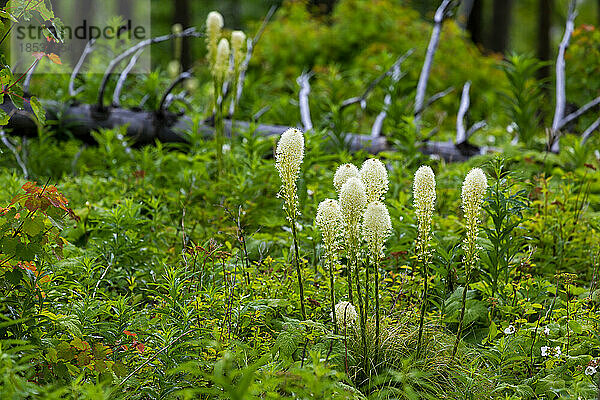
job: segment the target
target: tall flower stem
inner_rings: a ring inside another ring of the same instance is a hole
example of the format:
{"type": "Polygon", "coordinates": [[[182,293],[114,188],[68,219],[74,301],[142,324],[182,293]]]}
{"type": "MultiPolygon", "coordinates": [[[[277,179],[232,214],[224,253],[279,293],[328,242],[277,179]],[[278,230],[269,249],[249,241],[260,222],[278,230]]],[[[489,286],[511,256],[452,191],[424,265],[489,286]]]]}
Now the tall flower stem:
{"type": "Polygon", "coordinates": [[[379,260],[377,257],[374,263],[375,273],[375,298],[376,320],[375,318],[376,324],[376,329],[375,350],[375,365],[377,366],[379,362],[379,354],[380,332],[380,316],[379,293],[379,260]]]}
{"type": "Polygon", "coordinates": [[[296,225],[296,221],[294,218],[291,222],[292,227],[292,231],[294,246],[295,255],[294,258],[297,275],[299,289],[300,299],[301,312],[303,320],[306,320],[306,315],[304,303],[304,294],[302,276],[300,264],[299,252],[297,236],[296,225]]]}
{"type": "Polygon", "coordinates": [[[421,352],[422,341],[424,326],[424,318],[426,313],[427,307],[428,282],[428,270],[427,265],[425,261],[422,261],[422,273],[424,281],[424,284],[422,300],[420,315],[419,326],[418,342],[417,349],[417,356],[419,356],[421,352]]]}
{"type": "Polygon", "coordinates": [[[352,276],[352,271],[351,258],[349,255],[347,262],[346,271],[347,271],[348,295],[350,304],[351,303],[353,303],[353,298],[352,281],[353,283],[352,276]]]}
{"type": "Polygon", "coordinates": [[[334,334],[338,335],[338,329],[337,318],[335,310],[335,300],[334,277],[334,260],[328,254],[327,261],[328,265],[329,263],[330,285],[331,308],[334,326],[334,334]]]}

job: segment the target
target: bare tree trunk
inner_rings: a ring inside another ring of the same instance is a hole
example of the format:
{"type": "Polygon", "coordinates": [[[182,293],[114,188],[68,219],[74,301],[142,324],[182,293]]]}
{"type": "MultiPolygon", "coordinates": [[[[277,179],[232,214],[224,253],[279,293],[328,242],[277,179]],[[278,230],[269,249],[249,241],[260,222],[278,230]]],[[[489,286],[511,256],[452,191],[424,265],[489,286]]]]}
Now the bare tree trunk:
{"type": "Polygon", "coordinates": [[[469,32],[471,36],[472,41],[476,44],[483,44],[483,0],[473,0],[472,5],[467,21],[467,25],[466,27],[469,32]]]}
{"type": "MultiPolygon", "coordinates": [[[[173,25],[178,23],[182,25],[184,29],[189,27],[191,22],[191,9],[189,0],[174,0],[174,6],[173,25]]],[[[189,38],[182,38],[182,45],[181,64],[183,70],[188,70],[191,66],[192,62],[192,58],[190,42],[189,38]]]]}
{"type": "MultiPolygon", "coordinates": [[[[548,61],[552,59],[551,48],[551,20],[553,5],[553,0],[538,0],[539,13],[538,16],[538,34],[537,57],[543,61],[548,61]]],[[[550,76],[552,66],[548,65],[539,70],[539,78],[546,78],[550,76]]]]}
{"type": "Polygon", "coordinates": [[[511,21],[511,17],[513,4],[513,0],[494,0],[493,5],[492,35],[489,48],[496,52],[503,53],[506,51],[508,44],[511,21]]]}

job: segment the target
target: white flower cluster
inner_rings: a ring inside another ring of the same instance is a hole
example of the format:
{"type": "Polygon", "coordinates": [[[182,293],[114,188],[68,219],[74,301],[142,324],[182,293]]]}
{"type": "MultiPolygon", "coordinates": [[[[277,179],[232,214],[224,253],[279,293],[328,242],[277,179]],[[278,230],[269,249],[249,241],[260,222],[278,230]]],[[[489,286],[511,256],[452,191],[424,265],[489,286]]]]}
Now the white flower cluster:
{"type": "Polygon", "coordinates": [[[217,50],[215,64],[213,70],[213,75],[219,82],[223,82],[226,78],[229,70],[230,50],[229,42],[224,37],[219,41],[217,50]]]}
{"type": "Polygon", "coordinates": [[[346,301],[342,301],[335,305],[336,318],[340,331],[345,332],[345,328],[355,328],[358,319],[358,315],[356,310],[354,306],[350,303],[346,301]]]}
{"type": "Polygon", "coordinates": [[[589,362],[585,370],[585,375],[591,376],[597,373],[597,370],[600,363],[600,359],[594,359],[589,362]]]}
{"type": "Polygon", "coordinates": [[[507,335],[511,335],[515,333],[516,331],[515,326],[511,324],[506,328],[504,330],[504,334],[507,335]]]}
{"type": "Polygon", "coordinates": [[[234,58],[234,69],[239,72],[240,65],[242,60],[244,56],[244,52],[243,51],[246,44],[246,34],[242,31],[233,31],[231,35],[231,45],[234,58]]]}
{"type": "Polygon", "coordinates": [[[390,215],[385,205],[377,200],[373,202],[369,203],[364,214],[362,228],[362,234],[372,257],[379,259],[383,257],[384,243],[390,235],[392,230],[390,215]]]}
{"type": "Polygon", "coordinates": [[[276,167],[282,182],[282,186],[279,194],[284,200],[284,207],[286,211],[289,222],[294,221],[299,212],[298,209],[297,191],[296,184],[304,157],[304,137],[302,132],[294,128],[290,128],[282,134],[278,143],[275,156],[276,162],[276,167]]]}
{"type": "Polygon", "coordinates": [[[335,250],[337,246],[337,242],[341,231],[342,223],[342,213],[338,201],[333,199],[326,199],[319,204],[316,217],[316,223],[320,230],[327,253],[333,259],[335,255],[335,250]]]}
{"type": "Polygon", "coordinates": [[[425,262],[429,254],[429,244],[431,237],[431,230],[432,218],[435,206],[436,196],[436,185],[435,176],[432,170],[429,166],[421,166],[415,173],[413,184],[413,204],[415,209],[418,222],[418,234],[416,246],[416,252],[420,262],[425,262]]]}
{"type": "Polygon", "coordinates": [[[349,239],[357,238],[358,227],[365,207],[367,202],[365,187],[361,180],[356,177],[349,177],[342,186],[339,196],[339,202],[342,212],[346,233],[349,239]]]}
{"type": "Polygon", "coordinates": [[[556,346],[555,348],[552,348],[548,346],[543,346],[540,348],[541,352],[541,356],[544,357],[554,356],[555,357],[560,357],[562,353],[560,346],[556,346]]]}
{"type": "Polygon", "coordinates": [[[224,25],[224,21],[222,16],[219,12],[213,11],[208,14],[206,22],[206,38],[208,55],[207,56],[211,70],[215,70],[214,69],[217,53],[217,46],[219,42],[221,36],[221,32],[224,25]]]}
{"type": "Polygon", "coordinates": [[[358,169],[355,165],[347,163],[339,166],[334,176],[333,182],[335,189],[338,194],[341,192],[342,187],[350,177],[360,178],[360,174],[358,169]]]}
{"type": "Polygon", "coordinates": [[[466,221],[466,227],[467,235],[463,244],[463,249],[465,253],[465,263],[473,264],[477,258],[477,251],[476,241],[479,230],[479,216],[481,212],[482,203],[487,189],[487,179],[484,172],[479,168],[473,168],[467,175],[463,183],[462,190],[462,207],[466,221]]]}
{"type": "Polygon", "coordinates": [[[360,176],[365,186],[368,204],[369,203],[383,200],[386,193],[387,193],[389,184],[387,170],[384,164],[379,159],[371,158],[364,162],[360,170],[360,176]]]}

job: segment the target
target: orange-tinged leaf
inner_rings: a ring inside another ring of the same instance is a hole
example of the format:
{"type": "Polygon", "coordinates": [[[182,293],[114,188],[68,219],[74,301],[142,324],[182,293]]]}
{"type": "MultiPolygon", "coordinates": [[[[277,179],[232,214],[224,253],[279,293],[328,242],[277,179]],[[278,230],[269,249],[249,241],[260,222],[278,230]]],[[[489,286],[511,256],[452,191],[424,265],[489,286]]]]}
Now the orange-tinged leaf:
{"type": "Polygon", "coordinates": [[[47,55],[50,60],[54,63],[60,65],[62,65],[62,63],[59,56],[58,55],[54,53],[51,53],[47,55]]]}

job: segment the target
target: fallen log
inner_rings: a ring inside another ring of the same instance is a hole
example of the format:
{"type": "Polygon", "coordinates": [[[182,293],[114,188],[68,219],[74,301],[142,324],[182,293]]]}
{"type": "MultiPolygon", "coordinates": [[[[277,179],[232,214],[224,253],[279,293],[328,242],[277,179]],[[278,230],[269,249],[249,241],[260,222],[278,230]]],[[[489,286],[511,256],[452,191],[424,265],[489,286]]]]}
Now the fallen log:
{"type": "MultiPolygon", "coordinates": [[[[47,127],[59,132],[68,130],[69,136],[90,144],[95,143],[91,132],[103,129],[111,129],[127,125],[127,135],[133,146],[142,146],[152,144],[157,140],[166,143],[187,143],[193,125],[189,117],[181,116],[168,112],[154,112],[131,109],[107,107],[101,110],[94,105],[84,104],[65,104],[53,101],[45,101],[46,121],[57,121],[47,127]]],[[[449,162],[465,161],[476,155],[483,154],[486,150],[467,143],[456,145],[451,142],[425,142],[419,147],[423,154],[437,156],[449,162]]],[[[32,111],[28,105],[22,110],[15,108],[6,95],[4,102],[0,107],[12,117],[5,129],[10,133],[18,136],[35,137],[38,133],[38,126],[32,111]]],[[[372,137],[368,135],[346,134],[352,151],[365,150],[373,154],[394,150],[384,136],[372,137]]],[[[265,136],[281,135],[289,126],[262,124],[254,124],[255,134],[265,136]]],[[[214,133],[214,128],[209,120],[198,127],[198,134],[208,140],[214,133]]],[[[235,121],[233,131],[238,132],[250,129],[250,123],[242,121],[235,121]]],[[[225,120],[226,135],[230,136],[232,131],[232,120],[225,120]]]]}

